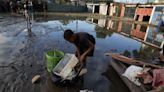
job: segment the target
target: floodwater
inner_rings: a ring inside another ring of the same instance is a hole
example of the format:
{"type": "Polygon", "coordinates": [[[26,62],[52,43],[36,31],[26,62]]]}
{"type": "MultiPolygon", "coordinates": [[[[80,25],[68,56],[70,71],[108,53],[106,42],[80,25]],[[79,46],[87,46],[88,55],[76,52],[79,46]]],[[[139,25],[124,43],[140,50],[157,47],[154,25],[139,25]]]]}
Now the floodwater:
{"type": "MultiPolygon", "coordinates": [[[[125,55],[130,57],[134,57],[138,59],[153,59],[153,56],[158,56],[158,52],[159,50],[153,47],[144,44],[138,41],[124,35],[115,31],[117,30],[109,27],[117,27],[117,25],[111,25],[106,28],[108,26],[104,26],[102,22],[98,22],[98,20],[91,21],[85,18],[81,19],[72,20],[60,19],[53,19],[36,18],[32,23],[32,27],[31,32],[27,31],[26,26],[26,21],[21,17],[2,17],[0,20],[0,80],[0,92],[78,92],[82,89],[87,89],[92,90],[95,92],[129,92],[129,91],[116,74],[116,73],[109,64],[110,62],[110,57],[107,57],[103,54],[108,52],[117,53],[121,53],[125,55]],[[68,86],[70,87],[64,86],[64,87],[53,84],[50,77],[49,73],[47,73],[46,68],[46,64],[45,53],[46,51],[58,49],[66,53],[75,53],[75,47],[71,44],[63,39],[63,33],[65,29],[71,29],[75,32],[83,31],[93,35],[96,39],[96,46],[94,56],[87,59],[86,68],[87,66],[88,71],[83,78],[83,82],[80,82],[73,86],[68,86]],[[37,74],[41,74],[41,79],[40,83],[36,84],[31,84],[31,78],[37,74]]],[[[128,23],[130,27],[124,27],[120,29],[126,31],[123,33],[131,33],[127,31],[131,29],[132,23],[128,23]]],[[[125,22],[121,25],[126,25],[125,22]]]]}

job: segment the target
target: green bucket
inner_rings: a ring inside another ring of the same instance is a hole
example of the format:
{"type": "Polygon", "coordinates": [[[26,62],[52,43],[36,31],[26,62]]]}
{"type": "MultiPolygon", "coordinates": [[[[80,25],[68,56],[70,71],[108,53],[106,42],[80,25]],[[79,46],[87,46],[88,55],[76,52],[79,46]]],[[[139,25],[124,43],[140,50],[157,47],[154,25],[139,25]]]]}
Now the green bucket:
{"type": "Polygon", "coordinates": [[[56,50],[54,51],[50,51],[46,52],[47,68],[48,72],[51,72],[53,69],[64,56],[64,52],[56,50]]]}

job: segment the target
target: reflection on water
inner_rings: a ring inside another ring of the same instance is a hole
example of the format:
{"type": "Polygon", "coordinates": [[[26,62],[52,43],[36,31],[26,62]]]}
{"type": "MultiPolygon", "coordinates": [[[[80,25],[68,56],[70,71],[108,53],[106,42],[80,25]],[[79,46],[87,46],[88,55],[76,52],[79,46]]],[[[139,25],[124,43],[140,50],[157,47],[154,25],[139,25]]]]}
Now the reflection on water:
{"type": "Polygon", "coordinates": [[[164,35],[163,28],[159,27],[155,27],[151,26],[138,24],[126,21],[126,23],[124,20],[124,22],[120,20],[106,19],[89,19],[87,20],[93,23],[96,23],[97,25],[106,29],[114,31],[125,35],[139,39],[151,45],[152,44],[160,48],[161,48],[163,43],[164,43],[164,35]]]}
{"type": "Polygon", "coordinates": [[[131,31],[131,35],[142,40],[144,40],[147,28],[147,26],[143,25],[134,24],[134,26],[131,31]]]}
{"type": "MultiPolygon", "coordinates": [[[[1,30],[0,37],[4,40],[0,44],[0,49],[3,49],[0,55],[1,60],[4,59],[0,63],[0,78],[0,92],[51,92],[55,91],[60,92],[76,92],[82,89],[87,89],[92,90],[96,92],[123,92],[123,90],[120,90],[115,87],[112,90],[112,85],[117,86],[106,76],[102,74],[108,70],[110,60],[103,54],[106,52],[112,52],[123,53],[129,57],[142,58],[150,59],[158,53],[158,50],[150,47],[142,43],[117,33],[123,31],[130,34],[132,33],[128,31],[132,29],[132,24],[120,21],[110,21],[106,22],[106,20],[101,20],[100,22],[96,20],[93,22],[97,22],[100,27],[87,21],[83,20],[50,20],[45,22],[43,21],[34,22],[34,23],[30,32],[25,29],[20,30],[18,27],[14,30],[7,28],[7,27],[11,27],[11,25],[7,25],[6,28],[7,29],[1,30]],[[50,78],[46,71],[45,67],[46,67],[45,55],[45,51],[57,49],[64,51],[66,53],[74,53],[75,49],[73,45],[63,39],[63,29],[71,29],[75,32],[83,31],[93,35],[96,39],[96,45],[95,52],[93,57],[87,59],[87,66],[88,71],[84,78],[84,83],[82,87],[81,84],[77,84],[77,87],[70,88],[68,87],[63,87],[57,86],[51,83],[50,78]],[[40,84],[34,85],[31,84],[31,78],[37,74],[41,74],[43,78],[40,84]],[[109,30],[113,29],[117,29],[120,31],[115,32],[109,30]],[[122,24],[125,27],[120,27],[122,24]],[[4,63],[7,63],[6,66],[4,66],[4,63]],[[108,29],[102,27],[107,27],[108,25],[108,29]],[[116,25],[121,25],[119,27],[116,25]]],[[[20,22],[19,25],[21,26],[25,25],[25,22],[20,22]]],[[[114,77],[113,76],[111,80],[120,80],[114,77]]],[[[123,85],[120,81],[118,84],[123,85]]],[[[16,27],[13,23],[12,27],[16,27]]],[[[121,88],[124,89],[122,85],[121,88]]]]}

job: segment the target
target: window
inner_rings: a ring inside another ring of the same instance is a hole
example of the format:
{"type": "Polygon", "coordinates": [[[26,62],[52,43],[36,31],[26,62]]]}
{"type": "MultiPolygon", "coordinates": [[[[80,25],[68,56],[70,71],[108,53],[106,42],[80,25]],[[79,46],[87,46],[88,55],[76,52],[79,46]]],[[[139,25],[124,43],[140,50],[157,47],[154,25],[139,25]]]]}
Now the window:
{"type": "Polygon", "coordinates": [[[143,16],[143,22],[148,22],[150,18],[150,16],[143,16]]]}
{"type": "Polygon", "coordinates": [[[135,20],[138,21],[139,17],[139,15],[137,15],[135,20]]]}
{"type": "Polygon", "coordinates": [[[147,26],[141,25],[140,31],[145,32],[146,32],[147,28],[147,26]]]}
{"type": "Polygon", "coordinates": [[[94,13],[99,13],[99,6],[96,5],[95,8],[94,13]]]}

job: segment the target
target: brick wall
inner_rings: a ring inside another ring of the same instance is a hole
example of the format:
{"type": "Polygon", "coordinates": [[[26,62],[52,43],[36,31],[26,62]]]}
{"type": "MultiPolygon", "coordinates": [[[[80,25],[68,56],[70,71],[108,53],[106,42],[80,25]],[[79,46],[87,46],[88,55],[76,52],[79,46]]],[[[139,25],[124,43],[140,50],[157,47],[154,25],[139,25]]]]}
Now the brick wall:
{"type": "Polygon", "coordinates": [[[139,15],[138,21],[142,21],[143,20],[143,16],[151,16],[152,10],[154,8],[137,8],[136,11],[136,15],[139,15]]]}

